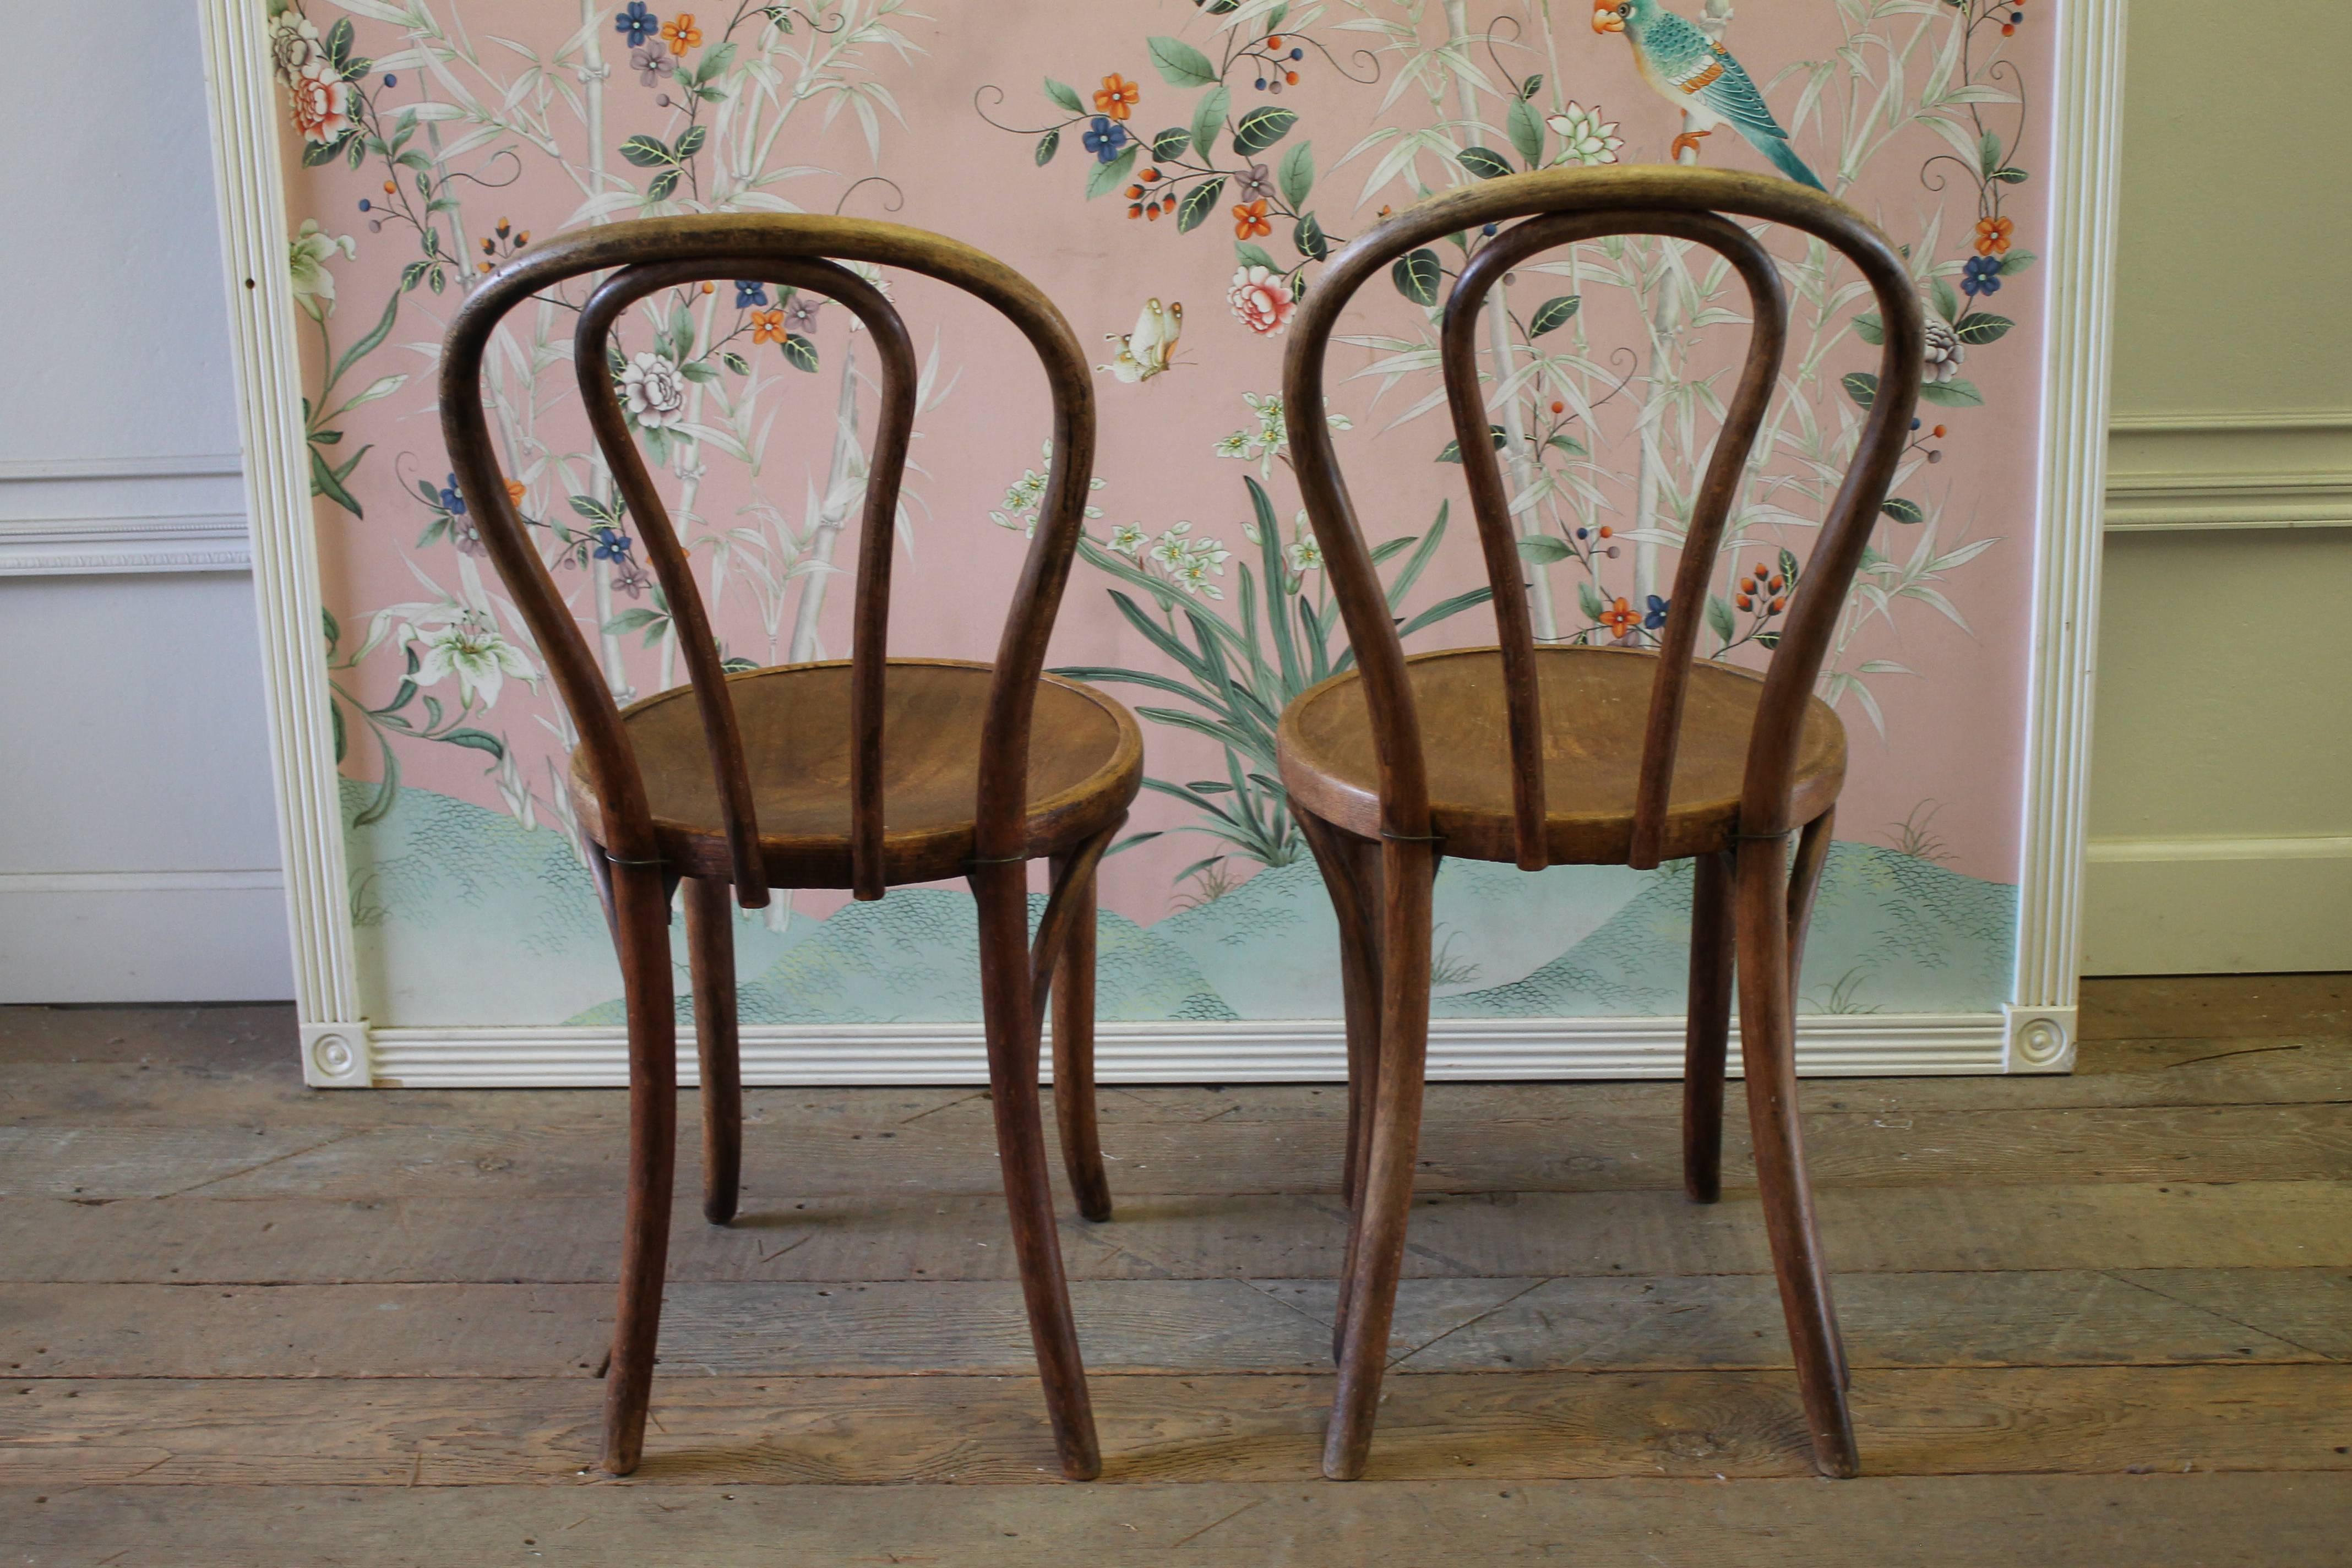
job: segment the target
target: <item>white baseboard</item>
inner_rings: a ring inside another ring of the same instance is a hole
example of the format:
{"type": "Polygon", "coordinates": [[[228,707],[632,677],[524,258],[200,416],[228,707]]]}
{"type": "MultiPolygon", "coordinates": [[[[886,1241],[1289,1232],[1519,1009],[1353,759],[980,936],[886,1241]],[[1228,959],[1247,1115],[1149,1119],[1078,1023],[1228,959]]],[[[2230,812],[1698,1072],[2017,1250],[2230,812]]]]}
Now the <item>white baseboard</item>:
{"type": "MultiPolygon", "coordinates": [[[[619,1086],[626,1082],[625,1043],[618,1027],[388,1027],[319,1025],[309,1081],[322,1086],[443,1088],[619,1086]]],[[[1432,1026],[1429,1076],[1434,1080],[1680,1078],[1685,1023],[1680,1017],[1436,1021],[1432,1026]]],[[[1293,1022],[1105,1024],[1097,1031],[1098,1076],[1108,1083],[1338,1081],[1344,1079],[1344,1036],[1336,1019],[1293,1022]]],[[[740,1042],[746,1082],[779,1086],[981,1083],[986,1078],[981,1030],[977,1024],[746,1026],[740,1042]]],[[[1993,1074],[2013,1069],[2008,1027],[2000,1013],[1811,1016],[1800,1021],[1800,1071],[1810,1076],[1993,1074]]],[[[681,1082],[697,1079],[690,1037],[680,1045],[681,1082]]],[[[1740,1070],[1735,1034],[1731,1070],[1740,1070]]]]}
{"type": "Polygon", "coordinates": [[[0,872],[0,1002],[20,1004],[277,1000],[293,994],[281,877],[278,871],[241,869],[152,872],[0,872]]]}
{"type": "Polygon", "coordinates": [[[2084,973],[2095,975],[2352,970],[2352,836],[2273,838],[2228,837],[2092,840],[2088,846],[2084,973]]]}

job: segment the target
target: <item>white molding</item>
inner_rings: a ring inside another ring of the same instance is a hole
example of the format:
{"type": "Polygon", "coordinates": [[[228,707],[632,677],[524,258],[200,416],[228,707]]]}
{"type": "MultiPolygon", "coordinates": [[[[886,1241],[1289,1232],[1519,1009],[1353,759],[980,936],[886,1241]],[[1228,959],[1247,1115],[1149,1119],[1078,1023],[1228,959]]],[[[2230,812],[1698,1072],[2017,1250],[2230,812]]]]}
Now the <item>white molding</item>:
{"type": "Polygon", "coordinates": [[[2008,1071],[2025,1068],[2024,1054],[2069,1061],[2079,974],[2101,536],[2106,477],[2113,268],[2127,0],[2083,0],[2059,8],[2054,141],[2034,575],[2015,973],[2007,1015],[2016,1022],[2021,1046],[2003,1054],[2008,1071]],[[2054,1052],[2037,1019],[2061,1032],[2054,1052]]]}
{"type": "Polygon", "coordinates": [[[2087,972],[2106,974],[2340,971],[2352,967],[2352,836],[2146,837],[2093,840],[2088,847],[2088,894],[2095,939],[2086,956],[2087,972]]]}
{"type": "Polygon", "coordinates": [[[68,458],[0,458],[0,483],[31,483],[60,481],[242,477],[243,469],[239,454],[68,458]]]}
{"type": "Polygon", "coordinates": [[[2352,526],[2352,409],[2118,416],[2110,425],[2106,526],[2110,531],[2158,531],[2352,526]]]}
{"type": "MultiPolygon", "coordinates": [[[[264,44],[264,8],[249,0],[201,0],[254,523],[254,574],[267,668],[298,1001],[309,1082],[438,1085],[622,1083],[622,1037],[615,1028],[370,1027],[360,1019],[339,803],[318,637],[320,595],[285,252],[286,215],[274,89],[264,44]]],[[[2077,971],[2098,544],[2105,487],[2109,317],[2126,0],[2084,0],[2059,9],[2058,89],[2044,358],[2017,957],[2011,996],[2000,1014],[1806,1018],[1799,1049],[1806,1071],[1911,1073],[2062,1070],[2070,1059],[2077,971]]],[[[1596,1019],[1433,1024],[1433,1077],[1671,1076],[1680,1070],[1680,1020],[1596,1019]]],[[[1336,1023],[1103,1026],[1105,1077],[1139,1079],[1338,1077],[1342,1056],[1336,1023]]],[[[977,1071],[978,1026],[744,1029],[745,1071],[757,1082],[936,1082],[977,1071]]]]}
{"type": "Polygon", "coordinates": [[[250,564],[247,523],[241,512],[111,518],[12,518],[0,521],[0,575],[44,575],[120,573],[245,571],[250,564]]]}
{"type": "Polygon", "coordinates": [[[2087,858],[2093,863],[2210,862],[2214,861],[2328,859],[2352,858],[2352,836],[2222,837],[2092,839],[2087,844],[2087,858]]]}
{"type": "MultiPolygon", "coordinates": [[[[261,644],[296,1001],[306,1040],[316,1026],[356,1024],[360,1016],[340,800],[320,637],[321,603],[289,269],[278,110],[267,45],[265,7],[252,0],[202,0],[205,66],[237,384],[243,465],[252,515],[252,573],[261,644]]],[[[362,1048],[354,1057],[363,1076],[368,1058],[362,1048]]]]}
{"type": "MultiPolygon", "coordinates": [[[[364,1052],[377,1086],[407,1088],[609,1087],[627,1082],[625,1037],[620,1027],[385,1027],[364,1032],[364,1052]]],[[[1685,1022],[1681,1017],[1433,1021],[1428,1075],[1433,1079],[1675,1079],[1682,1076],[1685,1022]]],[[[1337,1081],[1344,1079],[1344,1027],[1336,1020],[1294,1022],[1103,1024],[1097,1028],[1098,1078],[1107,1082],[1337,1081]]],[[[983,1083],[987,1079],[982,1033],[978,1024],[745,1026],[740,1040],[745,1082],[788,1086],[983,1083]]],[[[1917,1015],[1825,1015],[1799,1020],[1799,1068],[1807,1076],[1990,1074],[2003,1071],[2011,1054],[2001,1014],[1917,1015]]],[[[697,1081],[690,1038],[680,1049],[681,1082],[697,1081]]],[[[1735,1028],[1730,1070],[1740,1070],[1735,1028]]]]}
{"type": "Polygon", "coordinates": [[[2120,414],[2111,416],[2108,427],[2115,432],[2158,434],[2202,433],[2214,431],[2282,433],[2352,430],[2352,411],[2324,408],[2295,410],[2221,410],[2197,413],[2120,414]]]}
{"type": "Polygon", "coordinates": [[[161,870],[38,872],[0,871],[0,896],[66,894],[136,894],[212,893],[226,891],[277,890],[283,887],[282,874],[275,868],[247,869],[161,870]]]}

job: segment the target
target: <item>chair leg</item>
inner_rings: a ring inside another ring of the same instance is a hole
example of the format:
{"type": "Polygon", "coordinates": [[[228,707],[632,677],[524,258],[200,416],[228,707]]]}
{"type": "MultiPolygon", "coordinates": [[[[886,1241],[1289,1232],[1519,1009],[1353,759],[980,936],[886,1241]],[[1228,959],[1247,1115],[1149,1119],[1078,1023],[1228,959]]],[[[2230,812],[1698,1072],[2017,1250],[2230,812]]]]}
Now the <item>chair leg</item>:
{"type": "Polygon", "coordinates": [[[712,1225],[727,1225],[736,1215],[740,1187],[742,1116],[731,887],[724,879],[689,879],[686,883],[686,914],[699,1067],[703,1131],[704,1215],[712,1225]]]}
{"type": "Polygon", "coordinates": [[[1685,1193],[1694,1203],[1713,1204],[1719,1199],[1725,1075],[1733,989],[1735,943],[1732,860],[1728,851],[1702,854],[1696,861],[1687,1010],[1683,1125],[1683,1161],[1685,1193]]]}
{"type": "MultiPolygon", "coordinates": [[[[1792,1012],[1795,1007],[1810,921],[1830,850],[1835,814],[1832,807],[1804,826],[1793,860],[1787,902],[1789,912],[1789,978],[1792,1012]]],[[[1833,1314],[1831,1321],[1837,1380],[1841,1389],[1850,1387],[1851,1376],[1840,1325],[1833,1314]]]]}
{"type": "Polygon", "coordinates": [[[1339,926],[1349,1094],[1347,1135],[1341,1181],[1343,1201],[1353,1210],[1369,1155],[1370,1105],[1379,1051],[1381,969],[1378,953],[1378,900],[1367,891],[1377,885],[1377,846],[1346,834],[1293,805],[1294,815],[1318,862],[1339,926]]]}
{"type": "Polygon", "coordinates": [[[1342,1289],[1348,1310],[1338,1382],[1324,1451],[1323,1472],[1332,1479],[1354,1479],[1363,1472],[1373,1431],[1408,1225],[1422,1112],[1431,985],[1432,891],[1436,855],[1430,844],[1391,839],[1382,842],[1381,1027],[1377,1095],[1372,1110],[1368,1169],[1360,1195],[1356,1241],[1342,1289]]]}
{"type": "Polygon", "coordinates": [[[670,896],[676,881],[651,866],[610,865],[608,904],[624,979],[630,1064],[630,1129],[625,1238],[616,1325],[605,1390],[602,1468],[616,1476],[633,1473],[641,1459],[663,1296],[675,1157],[677,1101],[677,1041],[669,941],[670,896]]]}
{"type": "Polygon", "coordinates": [[[1817,1469],[1828,1477],[1853,1477],[1858,1470],[1856,1444],[1839,1373],[1838,1332],[1828,1276],[1818,1236],[1801,1143],[1794,1060],[1794,1021],[1783,840],[1744,840],[1738,852],[1738,945],[1744,1068],[1759,1190],[1817,1469]]]}
{"type": "MultiPolygon", "coordinates": [[[[1105,1222],[1112,1218],[1112,1204],[1098,1135],[1095,1054],[1097,920],[1096,866],[1079,868],[1065,896],[1073,900],[1068,932],[1056,963],[1050,1003],[1053,1021],[1054,1105],[1066,1172],[1081,1215],[1089,1221],[1105,1222]]],[[[1052,870],[1056,882],[1070,872],[1064,858],[1055,858],[1052,870]]]]}
{"type": "Polygon", "coordinates": [[[1039,1035],[1030,967],[1025,868],[1020,862],[979,867],[969,879],[979,910],[981,977],[995,1129],[1015,1253],[1047,1407],[1063,1472],[1072,1479],[1092,1479],[1100,1473],[1099,1449],[1060,1255],[1039,1096],[1039,1035]]]}

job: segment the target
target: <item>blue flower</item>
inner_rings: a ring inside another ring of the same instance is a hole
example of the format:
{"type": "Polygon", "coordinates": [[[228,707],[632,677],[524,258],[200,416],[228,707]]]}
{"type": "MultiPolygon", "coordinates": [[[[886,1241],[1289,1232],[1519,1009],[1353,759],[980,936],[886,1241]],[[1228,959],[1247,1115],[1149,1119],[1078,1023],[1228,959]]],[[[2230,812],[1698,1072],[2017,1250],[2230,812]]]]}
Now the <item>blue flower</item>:
{"type": "Polygon", "coordinates": [[[594,542],[593,555],[595,559],[620,563],[626,562],[632,541],[609,526],[596,528],[592,534],[594,542]]]}
{"type": "Polygon", "coordinates": [[[2001,259],[1990,256],[1978,256],[1968,258],[1965,264],[1961,284],[1962,291],[1970,296],[1988,295],[1998,292],[2001,286],[2001,259]]]}
{"type": "Polygon", "coordinates": [[[1082,143],[1086,150],[1095,154],[1100,163],[1113,163],[1129,139],[1129,133],[1124,126],[1104,116],[1096,116],[1091,122],[1091,128],[1082,137],[1082,143]]]}
{"type": "Polygon", "coordinates": [[[768,303],[764,284],[761,280],[733,280],[736,290],[735,305],[738,310],[744,310],[765,307],[768,303]]]}
{"type": "Polygon", "coordinates": [[[1654,595],[1647,595],[1647,609],[1643,623],[1644,628],[1655,631],[1664,627],[1668,618],[1669,601],[1654,595]]]}
{"type": "Polygon", "coordinates": [[[616,31],[624,36],[625,42],[632,47],[640,45],[658,33],[660,23],[659,17],[649,13],[643,0],[630,0],[624,9],[616,14],[614,23],[616,31]]]}
{"type": "Polygon", "coordinates": [[[457,487],[457,480],[452,472],[447,478],[446,486],[439,490],[439,503],[442,509],[454,516],[465,516],[467,511],[467,503],[457,487]]]}

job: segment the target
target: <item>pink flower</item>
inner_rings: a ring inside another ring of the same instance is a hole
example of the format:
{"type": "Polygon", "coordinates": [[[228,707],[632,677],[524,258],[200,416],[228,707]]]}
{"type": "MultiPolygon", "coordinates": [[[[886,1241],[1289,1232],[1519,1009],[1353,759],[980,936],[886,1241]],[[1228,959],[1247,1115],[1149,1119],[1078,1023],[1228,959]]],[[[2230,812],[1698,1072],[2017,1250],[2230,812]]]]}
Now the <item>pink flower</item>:
{"type": "Polygon", "coordinates": [[[300,76],[289,84],[293,122],[308,142],[321,144],[334,143],[354,128],[350,113],[351,93],[349,84],[335,75],[312,73],[300,76]]]}
{"type": "Polygon", "coordinates": [[[1297,308],[1286,278],[1263,266],[1246,266],[1236,270],[1227,298],[1234,313],[1257,334],[1269,335],[1284,330],[1297,308]]]}

